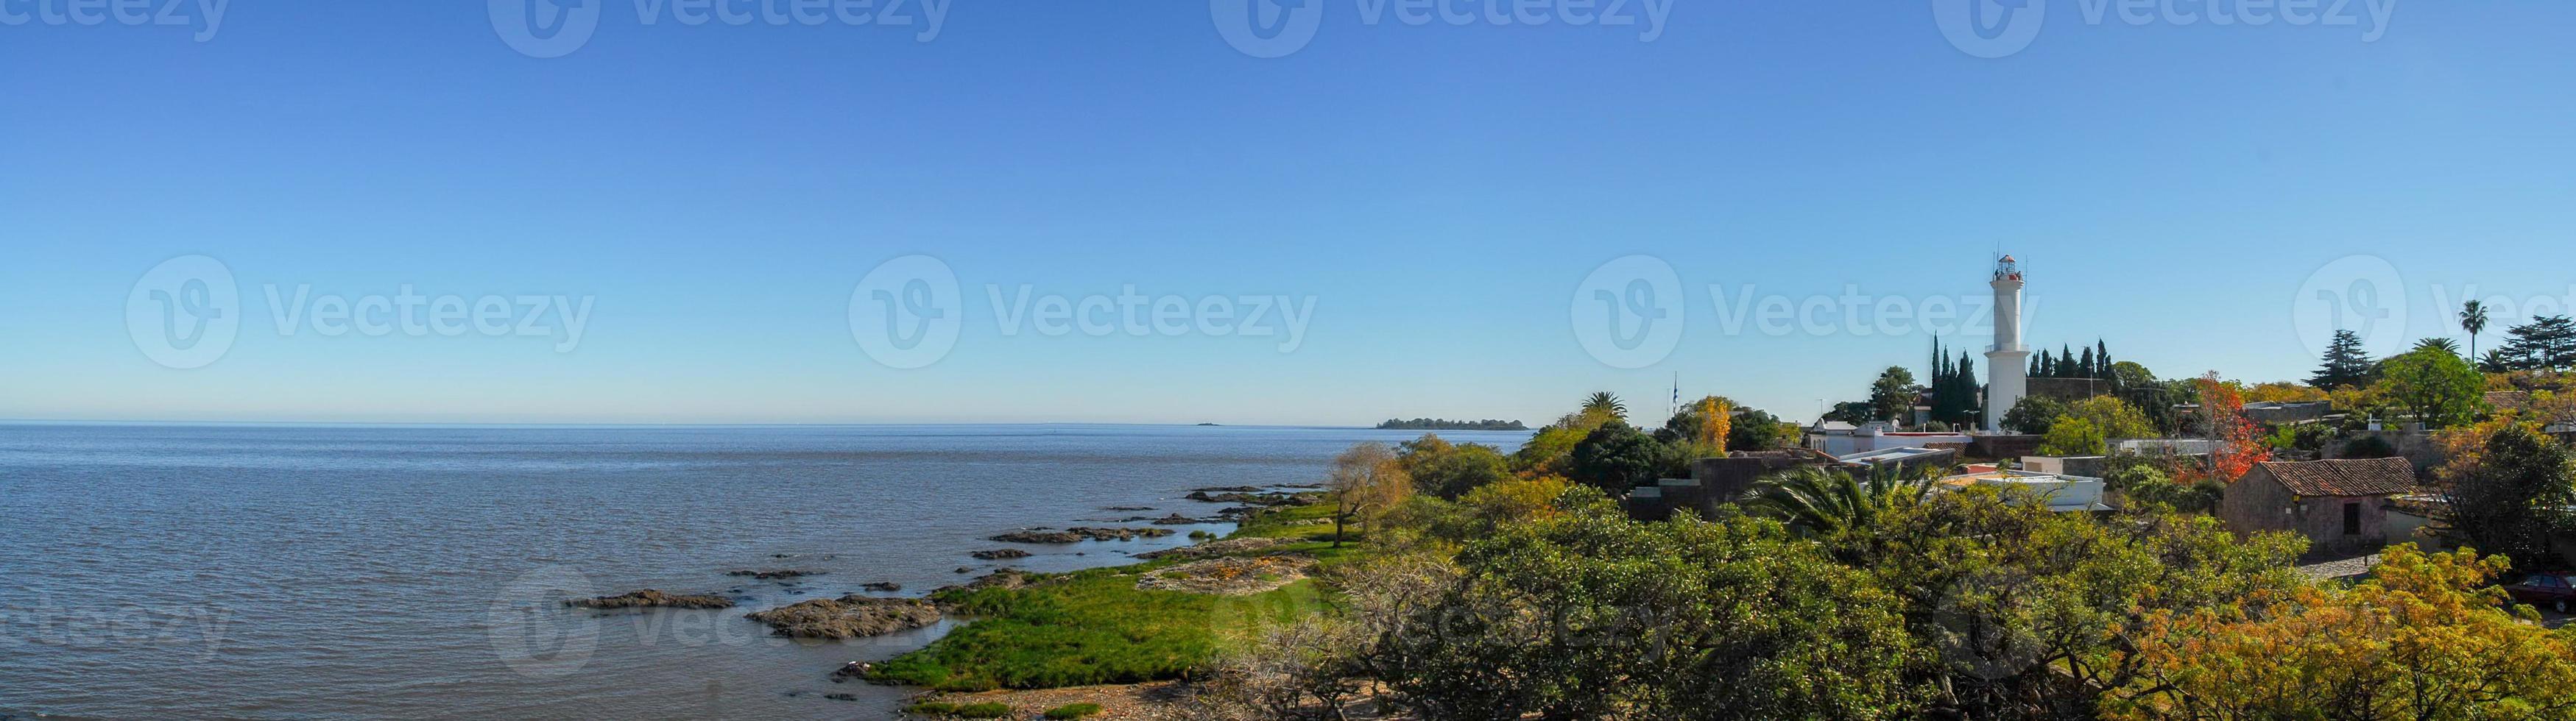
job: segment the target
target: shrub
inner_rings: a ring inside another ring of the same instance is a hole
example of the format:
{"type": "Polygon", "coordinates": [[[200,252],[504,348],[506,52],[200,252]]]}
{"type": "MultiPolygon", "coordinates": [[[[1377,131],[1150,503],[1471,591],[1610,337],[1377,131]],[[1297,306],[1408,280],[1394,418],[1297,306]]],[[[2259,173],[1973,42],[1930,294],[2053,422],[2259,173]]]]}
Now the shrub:
{"type": "Polygon", "coordinates": [[[2384,437],[2368,434],[2343,445],[2341,457],[2355,459],[2369,459],[2395,457],[2399,454],[2398,449],[2384,437]]]}
{"type": "Polygon", "coordinates": [[[906,714],[918,716],[948,716],[956,712],[960,708],[957,704],[941,702],[923,702],[911,705],[904,710],[906,714]]]}
{"type": "Polygon", "coordinates": [[[1062,706],[1046,711],[1044,715],[1047,719],[1058,721],[1065,721],[1087,717],[1101,713],[1102,709],[1099,705],[1091,703],[1075,703],[1062,706]]]}

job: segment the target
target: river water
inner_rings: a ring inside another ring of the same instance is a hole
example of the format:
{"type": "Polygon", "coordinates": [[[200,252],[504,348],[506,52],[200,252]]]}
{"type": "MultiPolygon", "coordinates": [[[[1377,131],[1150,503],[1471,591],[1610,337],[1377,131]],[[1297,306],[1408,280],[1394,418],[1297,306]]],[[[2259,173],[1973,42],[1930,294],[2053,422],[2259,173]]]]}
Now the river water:
{"type": "MultiPolygon", "coordinates": [[[[863,642],[792,642],[740,617],[742,612],[861,590],[864,583],[899,583],[911,596],[997,567],[966,554],[1005,546],[982,539],[1023,526],[1134,525],[1120,520],[1177,513],[1211,517],[1220,507],[1182,499],[1192,488],[1318,483],[1330,458],[1356,441],[1397,442],[1420,434],[1366,429],[1050,425],[1051,426],[495,427],[346,425],[0,425],[0,717],[884,718],[910,692],[826,678],[844,662],[884,659],[927,643],[944,627],[863,642]],[[578,611],[560,606],[562,598],[642,589],[735,596],[741,607],[724,611],[578,611]],[[729,577],[726,571],[770,568],[824,572],[794,585],[729,577]]],[[[1229,530],[1223,525],[1178,527],[1174,538],[1024,548],[1038,554],[1007,565],[1044,572],[1124,563],[1130,554],[1187,543],[1188,530],[1229,530]]],[[[1527,433],[1442,433],[1511,450],[1527,433]]]]}

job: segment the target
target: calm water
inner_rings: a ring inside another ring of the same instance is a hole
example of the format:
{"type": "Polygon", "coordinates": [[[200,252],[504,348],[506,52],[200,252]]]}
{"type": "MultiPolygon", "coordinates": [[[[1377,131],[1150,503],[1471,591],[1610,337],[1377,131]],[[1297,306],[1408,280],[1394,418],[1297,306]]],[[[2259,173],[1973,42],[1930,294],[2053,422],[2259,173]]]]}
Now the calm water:
{"type": "MultiPolygon", "coordinates": [[[[1360,440],[1400,441],[1418,433],[1333,429],[1065,426],[481,428],[477,427],[0,425],[0,713],[101,717],[208,716],[285,718],[361,716],[882,718],[905,691],[827,681],[844,661],[882,659],[924,644],[942,628],[869,642],[800,643],[771,638],[740,613],[891,581],[915,595],[993,567],[965,554],[1002,546],[980,539],[1012,528],[1114,522],[1129,516],[1212,515],[1219,507],[1180,499],[1192,487],[1316,483],[1331,455],[1360,440]],[[559,608],[560,598],[648,589],[741,596],[741,608],[720,612],[603,613],[559,608]],[[800,587],[726,577],[724,571],[758,567],[826,571],[800,587]],[[1111,506],[1153,506],[1154,512],[1108,512],[1111,506]]],[[[1122,563],[1128,554],[1187,542],[1173,540],[1030,548],[1041,555],[1009,564],[1044,571],[1122,563]]],[[[1449,438],[1515,447],[1527,433],[1443,433],[1449,438]]]]}

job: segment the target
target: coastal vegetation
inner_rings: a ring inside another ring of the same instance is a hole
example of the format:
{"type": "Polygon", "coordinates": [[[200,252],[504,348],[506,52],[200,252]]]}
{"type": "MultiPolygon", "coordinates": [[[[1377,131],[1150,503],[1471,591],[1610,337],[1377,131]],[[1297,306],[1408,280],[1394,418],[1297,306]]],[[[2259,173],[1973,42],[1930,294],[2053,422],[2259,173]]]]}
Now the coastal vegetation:
{"type": "MultiPolygon", "coordinates": [[[[877,678],[955,691],[1186,680],[1174,706],[1201,719],[1343,718],[1351,708],[1396,718],[2023,718],[2028,719],[2563,718],[2576,713],[2576,629],[2554,629],[2496,588],[2512,571],[2552,565],[2551,538],[2576,535],[2576,458],[2554,433],[2576,418],[2576,382],[2545,366],[2481,374],[2452,344],[2425,343],[2387,360],[2345,358],[2357,345],[2331,351],[2324,365],[2339,385],[2230,382],[2214,374],[2168,381],[2097,348],[2035,360],[2052,376],[2107,380],[2105,392],[2070,402],[2032,396],[2006,413],[2006,424],[2037,432],[2047,454],[2102,456],[2104,484],[2122,500],[2116,511],[2054,513],[2023,489],[1941,485],[1951,467],[1891,465],[1862,472],[1814,465],[1766,477],[1706,518],[1684,509],[1661,521],[1632,518],[1618,499],[1658,478],[1688,477],[1691,459],[1784,447],[1796,429],[1718,395],[1685,405],[1658,429],[1636,427],[1618,397],[1596,393],[1512,451],[1428,435],[1399,445],[1362,444],[1336,459],[1315,502],[1260,510],[1228,538],[1137,565],[1042,577],[1023,587],[944,591],[933,598],[977,620],[928,648],[877,667],[877,678]],[[2367,577],[2326,580],[2297,568],[2310,542],[2292,533],[2233,533],[2213,515],[2235,480],[2268,459],[2399,452],[2346,414],[2420,422],[2448,458],[2425,482],[2453,551],[2390,545],[2367,577]],[[1289,558],[1300,575],[1237,597],[1148,582],[1189,562],[1289,558]],[[2260,421],[2248,403],[2331,403],[2332,417],[2260,421]],[[2192,438],[2208,453],[2120,450],[2110,440],[2192,438]],[[2522,395],[2512,406],[2488,405],[2489,391],[2522,395]]],[[[1936,354],[1932,388],[1891,367],[1846,411],[1885,419],[1954,382],[1962,366],[1936,354]]],[[[2535,323],[2515,357],[2551,358],[2548,325],[2535,323]]]]}

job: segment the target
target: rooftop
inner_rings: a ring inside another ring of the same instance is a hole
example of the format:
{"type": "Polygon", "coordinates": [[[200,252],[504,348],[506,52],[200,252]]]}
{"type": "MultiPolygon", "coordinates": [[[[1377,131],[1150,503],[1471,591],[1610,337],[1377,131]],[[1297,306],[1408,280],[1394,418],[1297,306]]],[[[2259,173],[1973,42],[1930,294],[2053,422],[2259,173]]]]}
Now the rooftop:
{"type": "Polygon", "coordinates": [[[2306,496],[2379,496],[2409,493],[2417,490],[2417,480],[2413,463],[2405,458],[2382,458],[2378,459],[2351,459],[2302,462],[2266,462],[2259,465],[2295,494],[2306,496]]]}

